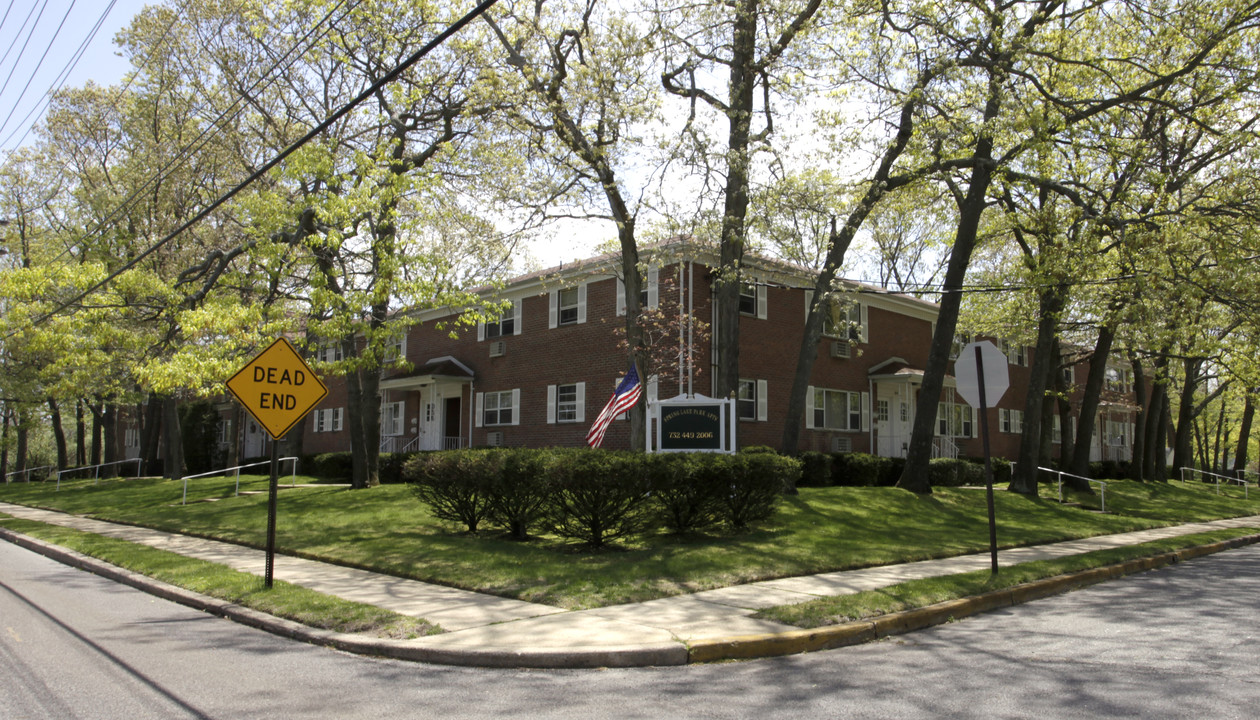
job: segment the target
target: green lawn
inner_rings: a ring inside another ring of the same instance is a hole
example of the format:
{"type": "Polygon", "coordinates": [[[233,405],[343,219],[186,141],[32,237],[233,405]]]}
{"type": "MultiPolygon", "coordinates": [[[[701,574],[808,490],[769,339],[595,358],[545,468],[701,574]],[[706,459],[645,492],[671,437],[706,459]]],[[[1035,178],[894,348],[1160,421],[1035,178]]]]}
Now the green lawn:
{"type": "MultiPolygon", "coordinates": [[[[893,488],[803,488],[798,496],[786,497],[773,520],[745,534],[661,535],[595,553],[546,536],[518,543],[491,531],[472,536],[435,520],[403,485],[358,490],[330,487],[283,490],[280,495],[277,539],[279,551],[402,576],[568,608],[582,608],[636,601],[758,580],[984,551],[989,546],[983,490],[942,488],[924,497],[893,488]]],[[[68,482],[56,493],[51,484],[0,484],[0,500],[61,510],[109,520],[207,536],[260,547],[265,543],[266,493],[233,497],[232,479],[190,480],[188,505],[180,505],[181,482],[146,480],[68,482]]],[[[996,492],[999,545],[1010,547],[1226,517],[1260,514],[1260,496],[1243,501],[1241,487],[1217,497],[1213,486],[1119,482],[1108,484],[1106,516],[1089,510],[1098,504],[1097,497],[1073,496],[1082,506],[1060,505],[1052,487],[1042,486],[1042,498],[1030,499],[1004,491],[996,492]]],[[[242,478],[242,490],[265,490],[265,477],[242,478]]]]}

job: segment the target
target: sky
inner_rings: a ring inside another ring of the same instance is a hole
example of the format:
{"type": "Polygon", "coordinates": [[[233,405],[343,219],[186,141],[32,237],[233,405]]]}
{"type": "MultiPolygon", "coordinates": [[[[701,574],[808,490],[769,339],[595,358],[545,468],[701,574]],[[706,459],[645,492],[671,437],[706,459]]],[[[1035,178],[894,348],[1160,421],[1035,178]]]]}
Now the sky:
{"type": "Polygon", "coordinates": [[[129,67],[127,61],[119,55],[112,39],[147,4],[142,0],[0,0],[0,123],[0,150],[12,150],[32,140],[30,129],[42,117],[50,93],[60,87],[82,86],[91,80],[101,84],[113,84],[120,80],[129,67]]]}

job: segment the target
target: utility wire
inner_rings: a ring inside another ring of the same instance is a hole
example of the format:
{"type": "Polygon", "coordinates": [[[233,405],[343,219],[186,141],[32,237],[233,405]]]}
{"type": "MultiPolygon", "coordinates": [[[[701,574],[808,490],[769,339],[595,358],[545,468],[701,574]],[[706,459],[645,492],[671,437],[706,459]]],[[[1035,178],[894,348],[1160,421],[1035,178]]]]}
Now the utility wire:
{"type": "Polygon", "coordinates": [[[11,108],[3,123],[0,123],[0,133],[6,127],[16,111],[18,106],[33,82],[48,54],[64,26],[77,1],[72,0],[66,12],[49,42],[36,64],[17,99],[11,108]]]}
{"type": "Polygon", "coordinates": [[[48,91],[44,94],[42,100],[35,105],[4,140],[0,142],[0,148],[8,146],[14,135],[21,129],[25,129],[18,141],[11,146],[15,150],[20,147],[35,125],[47,110],[52,101],[52,97],[59,91],[75,68],[116,4],[117,0],[110,0],[110,2],[85,38],[54,80],[48,91]]]}
{"type": "MultiPolygon", "coordinates": [[[[30,29],[14,62],[13,68],[11,68],[3,84],[0,84],[0,96],[2,96],[18,65],[28,45],[36,27],[38,24],[48,0],[44,0],[43,4],[40,8],[39,13],[30,29]]],[[[26,29],[26,25],[35,10],[33,5],[31,10],[22,26],[18,31],[18,35],[21,35],[22,31],[26,29]]],[[[5,53],[3,57],[0,57],[0,65],[2,65],[15,45],[10,45],[9,49],[5,53]]]]}
{"type": "MultiPolygon", "coordinates": [[[[84,299],[116,278],[205,218],[218,208],[278,165],[303,146],[321,134],[359,105],[372,97],[383,88],[397,79],[404,72],[497,3],[497,0],[484,0],[478,6],[448,27],[428,43],[396,66],[302,137],[287,147],[243,181],[232,188],[179,227],[97,283],[34,320],[32,324],[39,325],[84,299]]],[[[13,337],[16,331],[5,338],[13,337]]]]}

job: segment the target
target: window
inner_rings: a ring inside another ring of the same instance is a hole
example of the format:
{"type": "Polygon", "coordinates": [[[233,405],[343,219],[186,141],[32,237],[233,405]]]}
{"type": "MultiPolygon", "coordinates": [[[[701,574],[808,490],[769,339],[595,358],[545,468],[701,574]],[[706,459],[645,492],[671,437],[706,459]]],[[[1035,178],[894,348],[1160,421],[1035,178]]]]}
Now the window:
{"type": "Polygon", "coordinates": [[[747,282],[741,282],[740,286],[739,309],[740,314],[756,316],[757,298],[757,289],[754,284],[747,282]]]}
{"type": "Polygon", "coordinates": [[[1009,364],[1020,366],[1028,366],[1027,346],[1015,343],[1011,341],[1003,340],[999,342],[999,348],[1007,358],[1009,364]]]}
{"type": "Polygon", "coordinates": [[[964,347],[972,342],[971,336],[964,334],[956,334],[953,339],[950,352],[950,359],[955,361],[964,347]]]}
{"type": "Polygon", "coordinates": [[[890,418],[889,405],[889,401],[885,399],[881,399],[877,401],[876,409],[877,407],[877,418],[879,422],[884,423],[888,422],[890,418]]]}
{"type": "Polygon", "coordinates": [[[1001,432],[1008,433],[1022,433],[1022,421],[1023,411],[1015,410],[999,409],[999,420],[1001,432]]]}
{"type": "Polygon", "coordinates": [[[384,358],[384,362],[389,363],[400,361],[405,359],[406,351],[405,334],[392,340],[386,348],[384,358]]]}
{"type": "Polygon", "coordinates": [[[1053,417],[1052,442],[1056,444],[1062,444],[1062,427],[1061,416],[1056,414],[1053,417]]]}
{"type": "Polygon", "coordinates": [[[505,425],[513,425],[516,414],[515,402],[516,392],[510,391],[490,392],[484,393],[482,419],[485,426],[505,425]]]}
{"type": "Polygon", "coordinates": [[[973,410],[970,405],[955,403],[940,403],[938,407],[937,420],[938,424],[937,435],[947,437],[973,437],[973,410]]]}
{"type": "Polygon", "coordinates": [[[404,407],[404,402],[400,401],[398,402],[382,403],[381,434],[384,436],[399,436],[403,434],[404,407]]]}
{"type": "Polygon", "coordinates": [[[755,420],[757,407],[756,382],[752,380],[740,379],[737,399],[737,412],[739,420],[755,420]]]}
{"type": "Polygon", "coordinates": [[[855,392],[815,388],[813,392],[813,427],[817,428],[839,430],[861,430],[862,421],[861,394],[855,392]]]}
{"type": "Polygon", "coordinates": [[[575,287],[554,290],[549,293],[549,306],[548,325],[550,329],[565,325],[586,323],[587,286],[583,284],[575,287]]]}
{"type": "Polygon", "coordinates": [[[578,292],[577,288],[570,288],[559,291],[558,312],[558,325],[576,324],[578,321],[578,292]]]}
{"type": "Polygon", "coordinates": [[[1114,447],[1123,447],[1128,445],[1128,440],[1127,423],[1118,421],[1106,420],[1106,445],[1114,447]]]}
{"type": "Polygon", "coordinates": [[[313,413],[314,417],[314,432],[336,432],[342,430],[343,414],[343,408],[337,408],[333,409],[327,409],[317,410],[313,413]]]}
{"type": "Polygon", "coordinates": [[[126,447],[131,448],[139,447],[139,428],[134,426],[130,426],[125,429],[124,435],[125,435],[124,443],[126,447]]]}
{"type": "Polygon", "coordinates": [[[554,385],[548,387],[548,423],[569,423],[584,421],[585,383],[568,384],[554,385]]]}
{"type": "Polygon", "coordinates": [[[1065,385],[1071,387],[1075,382],[1075,374],[1073,365],[1062,368],[1062,378],[1065,385]]]}
{"type": "Polygon", "coordinates": [[[1128,393],[1131,389],[1131,375],[1129,371],[1109,366],[1105,370],[1105,387],[1107,391],[1118,393],[1128,393]]]}
{"type": "Polygon", "coordinates": [[[824,336],[845,339],[854,342],[861,342],[865,337],[862,306],[856,302],[846,302],[836,299],[832,299],[824,310],[823,331],[824,336]]]}
{"type": "MultiPolygon", "coordinates": [[[[649,268],[645,277],[642,278],[640,296],[640,305],[642,309],[656,309],[659,305],[659,268],[649,268]]],[[[627,305],[625,294],[625,282],[619,277],[616,281],[616,292],[617,316],[626,314],[627,305]]]]}
{"type": "Polygon", "coordinates": [[[484,335],[485,338],[495,338],[503,336],[514,335],[516,323],[515,310],[515,305],[509,305],[496,320],[485,322],[484,335]]]}
{"type": "Polygon", "coordinates": [[[343,359],[342,347],[340,343],[333,343],[331,344],[322,346],[317,352],[317,358],[324,362],[337,362],[343,359]]]}

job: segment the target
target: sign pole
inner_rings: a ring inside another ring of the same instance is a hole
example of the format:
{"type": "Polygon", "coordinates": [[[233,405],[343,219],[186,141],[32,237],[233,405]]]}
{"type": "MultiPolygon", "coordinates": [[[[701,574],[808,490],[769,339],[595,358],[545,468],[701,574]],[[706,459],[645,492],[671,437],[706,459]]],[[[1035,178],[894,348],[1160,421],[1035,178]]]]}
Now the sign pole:
{"type": "Polygon", "coordinates": [[[975,348],[975,356],[978,384],[980,421],[980,431],[982,439],[985,462],[985,475],[990,542],[991,566],[991,574],[998,575],[997,543],[993,481],[987,412],[987,407],[983,365],[981,348],[978,344],[975,348]]]}
{"type": "Polygon", "coordinates": [[[272,440],[270,459],[270,473],[265,568],[264,585],[269,591],[273,586],[278,490],[279,448],[281,438],[272,440]]]}

